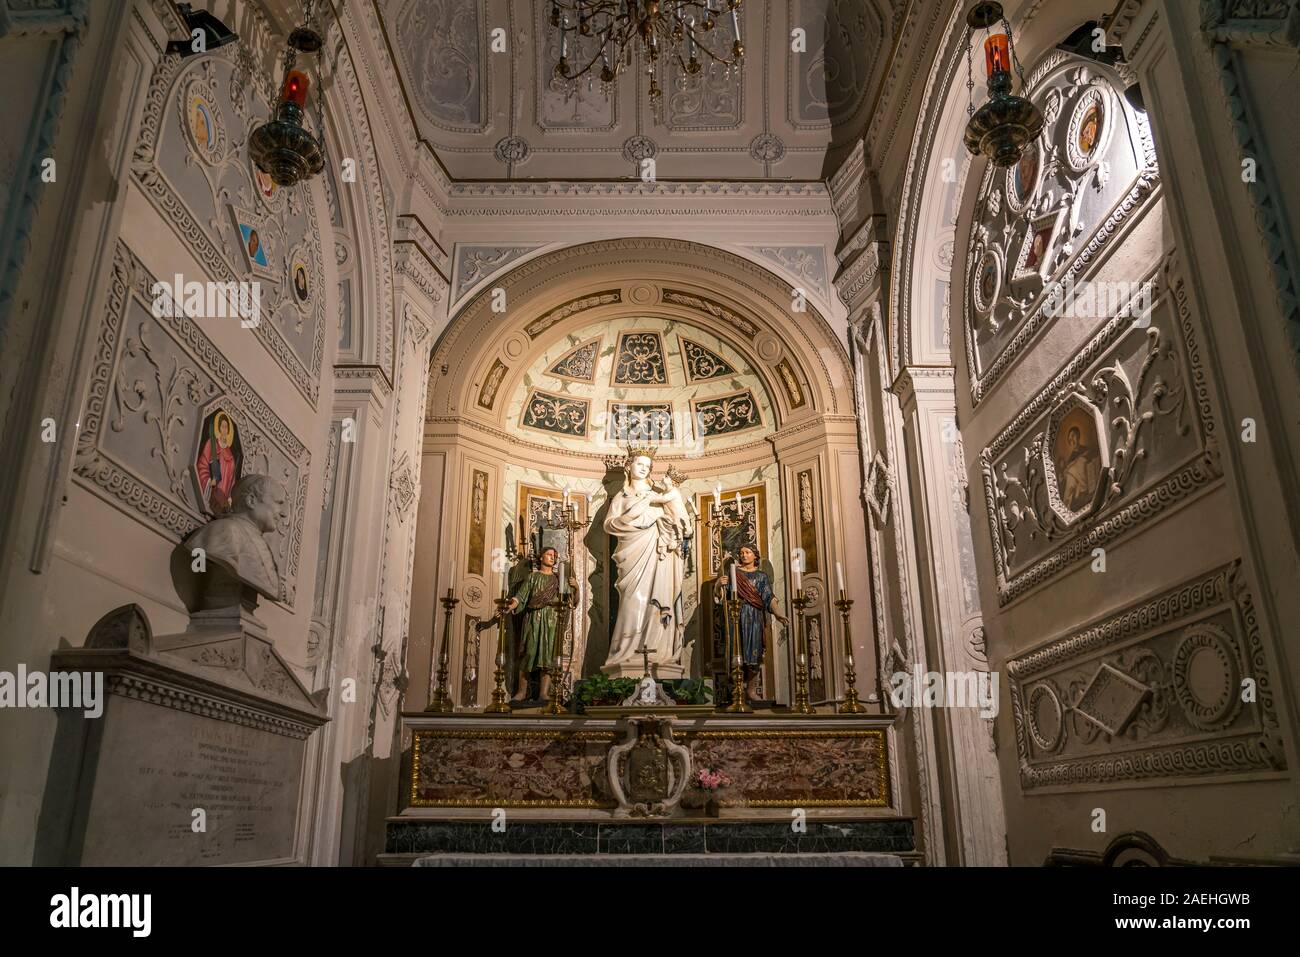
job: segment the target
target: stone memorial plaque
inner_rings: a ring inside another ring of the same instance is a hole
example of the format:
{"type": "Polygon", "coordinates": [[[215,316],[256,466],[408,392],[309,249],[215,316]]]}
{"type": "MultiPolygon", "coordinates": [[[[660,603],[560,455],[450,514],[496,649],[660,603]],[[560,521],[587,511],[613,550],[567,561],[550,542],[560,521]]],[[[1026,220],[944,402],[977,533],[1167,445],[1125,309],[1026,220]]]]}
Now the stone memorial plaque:
{"type": "Polygon", "coordinates": [[[80,862],[85,865],[215,865],[292,860],[305,740],[274,732],[115,696],[107,713],[99,751],[113,759],[98,763],[80,862]],[[205,829],[195,829],[201,817],[205,829]]]}

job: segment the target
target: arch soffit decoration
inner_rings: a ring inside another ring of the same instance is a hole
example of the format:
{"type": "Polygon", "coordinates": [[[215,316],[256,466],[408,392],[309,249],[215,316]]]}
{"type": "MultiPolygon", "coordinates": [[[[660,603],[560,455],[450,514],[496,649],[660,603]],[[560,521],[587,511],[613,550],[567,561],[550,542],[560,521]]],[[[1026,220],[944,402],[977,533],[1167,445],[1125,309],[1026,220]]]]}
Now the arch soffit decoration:
{"type": "MultiPolygon", "coordinates": [[[[359,355],[363,363],[379,366],[391,382],[396,374],[392,265],[391,261],[392,239],[389,233],[387,204],[373,130],[362,98],[360,82],[347,39],[337,20],[332,20],[322,56],[329,64],[322,91],[327,103],[327,157],[357,157],[357,182],[350,188],[341,188],[336,200],[342,214],[343,230],[352,241],[350,252],[356,256],[353,273],[361,285],[358,301],[364,305],[352,314],[360,341],[359,355]]],[[[332,240],[326,253],[333,255],[332,240]]]]}
{"type": "Polygon", "coordinates": [[[544,253],[497,277],[491,288],[481,290],[453,318],[433,351],[428,415],[432,418],[472,416],[497,428],[505,427],[506,401],[488,410],[477,405],[478,389],[497,361],[508,367],[497,387],[499,397],[512,394],[532,362],[556,339],[593,322],[625,316],[672,319],[703,328],[722,338],[750,363],[776,407],[779,428],[804,415],[845,415],[851,403],[848,355],[826,320],[810,302],[806,314],[790,315],[791,285],[769,270],[727,250],[683,240],[638,238],[586,243],[544,253]],[[793,408],[776,369],[786,359],[798,378],[805,402],[793,408]],[[526,330],[530,323],[577,300],[582,305],[532,338],[526,330]],[[491,311],[495,289],[504,290],[508,310],[504,315],[491,311]],[[643,303],[626,294],[641,285],[652,291],[643,303]],[[681,290],[690,300],[669,301],[663,290],[681,290]],[[619,292],[618,301],[601,301],[600,293],[619,292]],[[736,320],[753,324],[752,334],[736,320]],[[719,316],[710,305],[726,311],[719,316]]]}
{"type": "Polygon", "coordinates": [[[949,225],[941,221],[942,205],[931,197],[943,191],[942,161],[946,158],[962,158],[968,178],[981,175],[985,159],[966,162],[967,152],[962,141],[961,125],[953,122],[954,114],[965,115],[964,87],[958,80],[958,72],[966,57],[964,4],[956,3],[953,8],[926,81],[921,113],[916,124],[905,172],[898,228],[892,248],[891,276],[897,277],[890,298],[888,328],[890,375],[896,379],[904,367],[916,361],[925,345],[913,320],[923,275],[929,274],[929,248],[920,249],[926,237],[937,235],[949,225]]]}

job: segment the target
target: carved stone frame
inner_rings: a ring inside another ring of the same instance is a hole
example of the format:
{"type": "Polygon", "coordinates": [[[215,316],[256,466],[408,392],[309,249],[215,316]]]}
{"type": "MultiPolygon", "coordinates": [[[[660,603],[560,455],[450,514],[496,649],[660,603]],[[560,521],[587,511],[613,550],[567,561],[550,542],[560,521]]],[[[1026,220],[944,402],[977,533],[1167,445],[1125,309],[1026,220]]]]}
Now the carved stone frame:
{"type": "Polygon", "coordinates": [[[1054,271],[1054,260],[1062,225],[1068,212],[1068,206],[1062,205],[1029,221],[1016,261],[1016,265],[1012,277],[1012,282],[1019,282],[1037,276],[1045,281],[1054,271]],[[1034,238],[1044,226],[1049,226],[1051,231],[1040,261],[1036,267],[1030,267],[1026,265],[1034,238]]]}
{"type": "Polygon", "coordinates": [[[1111,465],[1108,431],[1103,412],[1081,391],[1076,388],[1063,395],[1049,414],[1045,428],[1045,438],[1041,452],[1041,459],[1050,508],[1065,526],[1069,527],[1095,512],[1105,497],[1111,465]],[[1101,458],[1101,469],[1096,490],[1090,502],[1083,509],[1072,510],[1063,502],[1053,454],[1057,432],[1061,423],[1070,413],[1081,407],[1090,413],[1095,423],[1098,451],[1101,458]]]}

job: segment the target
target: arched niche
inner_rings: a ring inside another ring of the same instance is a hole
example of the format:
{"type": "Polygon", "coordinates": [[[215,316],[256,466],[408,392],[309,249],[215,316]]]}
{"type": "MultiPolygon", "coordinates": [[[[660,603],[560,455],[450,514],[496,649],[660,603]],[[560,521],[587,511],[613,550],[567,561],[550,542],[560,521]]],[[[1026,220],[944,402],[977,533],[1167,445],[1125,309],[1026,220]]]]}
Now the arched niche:
{"type": "MultiPolygon", "coordinates": [[[[675,413],[673,438],[657,444],[656,479],[672,464],[686,476],[684,491],[706,515],[715,485],[750,509],[784,608],[789,609],[788,570],[791,548],[804,547],[815,555],[803,583],[815,595],[823,696],[832,696],[836,687],[827,572],[863,539],[856,467],[856,436],[848,356],[824,317],[812,306],[795,313],[790,285],[753,262],[714,247],[675,239],[633,238],[569,247],[533,258],[482,290],[452,319],[433,351],[424,436],[424,469],[443,476],[437,501],[423,501],[417,560],[442,570],[439,593],[445,592],[453,560],[464,615],[488,618],[501,580],[492,569],[493,549],[504,549],[508,524],[517,543],[529,495],[560,497],[567,486],[576,500],[591,493],[591,526],[581,533],[588,555],[574,555],[588,588],[585,622],[595,650],[581,662],[588,674],[602,662],[610,582],[606,540],[599,529],[606,495],[622,481],[614,462],[625,457],[625,442],[609,436],[609,402],[669,404],[675,413]],[[635,385],[614,382],[612,370],[621,334],[658,334],[664,347],[665,381],[635,385]],[[537,391],[587,402],[587,427],[579,437],[525,426],[521,406],[537,391]],[[699,435],[699,402],[752,394],[760,424],[717,435],[699,435]],[[734,373],[692,382],[684,361],[687,339],[732,366],[734,373]],[[578,364],[577,376],[552,373],[558,362],[594,339],[598,345],[595,369],[578,364]],[[424,516],[437,513],[438,532],[424,534],[424,516]]],[[[478,686],[469,694],[481,703],[491,689],[491,632],[477,650],[467,629],[452,628],[453,691],[459,704],[466,697],[465,676],[477,669],[478,686]]],[[[717,550],[701,532],[693,546],[695,575],[686,599],[687,641],[707,638],[690,619],[711,574],[717,550]]],[[[770,690],[785,696],[787,641],[768,646],[770,690]]],[[[417,572],[416,588],[429,587],[417,572]]]]}

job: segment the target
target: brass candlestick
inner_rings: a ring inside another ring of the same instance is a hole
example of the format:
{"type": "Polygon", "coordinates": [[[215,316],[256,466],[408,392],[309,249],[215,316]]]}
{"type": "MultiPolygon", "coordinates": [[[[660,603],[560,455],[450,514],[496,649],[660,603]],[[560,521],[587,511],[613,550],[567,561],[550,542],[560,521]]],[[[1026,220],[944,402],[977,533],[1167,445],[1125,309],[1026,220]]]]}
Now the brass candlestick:
{"type": "Polygon", "coordinates": [[[459,601],[454,594],[454,589],[449,585],[446,596],[440,599],[445,611],[444,632],[438,659],[437,680],[436,687],[425,710],[434,713],[452,713],[454,709],[454,702],[447,688],[447,683],[449,660],[449,648],[453,611],[459,601]]]}
{"type": "Polygon", "coordinates": [[[796,651],[793,713],[801,714],[814,714],[815,710],[810,703],[807,660],[807,628],[805,610],[812,602],[800,587],[791,601],[796,613],[796,651]]]}
{"type": "Polygon", "coordinates": [[[568,712],[561,703],[561,686],[564,674],[561,664],[563,657],[563,645],[570,618],[573,598],[568,590],[561,593],[558,603],[559,619],[557,626],[555,653],[550,671],[551,684],[548,704],[542,713],[552,715],[562,715],[568,712]]]}
{"type": "Polygon", "coordinates": [[[743,653],[739,622],[741,602],[739,598],[726,599],[726,610],[730,628],[732,650],[731,673],[731,703],[724,709],[724,713],[747,714],[753,712],[746,700],[743,667],[743,653]]]}
{"type": "Polygon", "coordinates": [[[506,626],[507,607],[510,601],[509,597],[495,598],[498,635],[497,651],[495,659],[494,685],[491,703],[485,709],[485,713],[510,713],[509,696],[506,684],[506,626]]]}
{"type": "Polygon", "coordinates": [[[867,708],[860,702],[856,688],[856,678],[849,615],[854,600],[848,598],[844,591],[840,589],[838,598],[833,604],[839,610],[843,627],[845,647],[845,680],[846,688],[843,701],[838,708],[839,714],[862,714],[867,712],[867,708]]]}

